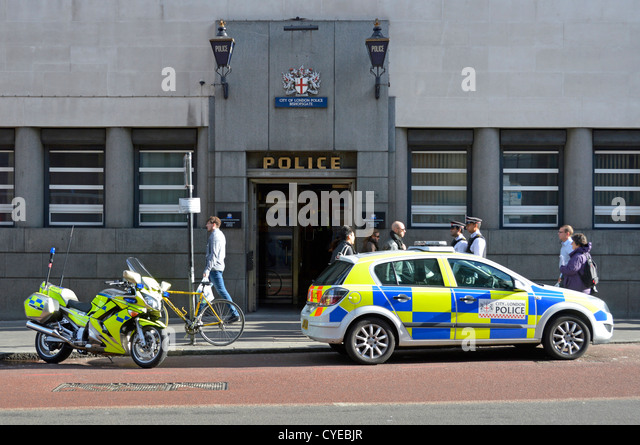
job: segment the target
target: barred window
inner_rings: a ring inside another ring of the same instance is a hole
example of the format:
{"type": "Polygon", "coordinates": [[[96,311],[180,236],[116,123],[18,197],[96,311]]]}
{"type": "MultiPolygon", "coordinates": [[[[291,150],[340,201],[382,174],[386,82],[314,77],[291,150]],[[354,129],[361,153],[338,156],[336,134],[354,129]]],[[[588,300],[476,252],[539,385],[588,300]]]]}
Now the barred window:
{"type": "Polygon", "coordinates": [[[463,220],[467,211],[467,151],[412,151],[411,156],[411,223],[413,227],[424,227],[449,225],[450,220],[463,220]]]}
{"type": "Polygon", "coordinates": [[[13,225],[12,217],[14,193],[14,151],[6,147],[0,146],[0,226],[9,226],[13,225]]]}
{"type": "Polygon", "coordinates": [[[532,226],[545,227],[553,227],[558,226],[560,194],[559,184],[560,168],[560,150],[546,150],[542,151],[524,150],[518,150],[510,146],[508,150],[503,150],[502,187],[503,192],[502,199],[503,227],[528,227],[532,226]]]}
{"type": "Polygon", "coordinates": [[[410,183],[410,223],[412,227],[449,227],[451,219],[463,221],[470,205],[470,193],[468,193],[470,152],[473,142],[473,129],[410,129],[407,134],[410,151],[409,179],[410,183]]]}
{"type": "MultiPolygon", "coordinates": [[[[179,199],[188,197],[188,192],[185,187],[184,164],[184,154],[194,151],[183,149],[143,149],[139,150],[138,171],[138,226],[187,226],[187,218],[185,214],[179,213],[179,199]]],[[[192,166],[192,174],[196,167],[192,166]]]]}
{"type": "Polygon", "coordinates": [[[49,147],[48,154],[48,225],[53,226],[66,226],[70,225],[93,226],[102,226],[104,222],[104,165],[105,161],[104,152],[104,147],[96,146],[76,146],[66,147],[49,147]]]}
{"type": "Polygon", "coordinates": [[[594,157],[594,228],[640,228],[640,150],[614,150],[595,150],[594,157]]]}

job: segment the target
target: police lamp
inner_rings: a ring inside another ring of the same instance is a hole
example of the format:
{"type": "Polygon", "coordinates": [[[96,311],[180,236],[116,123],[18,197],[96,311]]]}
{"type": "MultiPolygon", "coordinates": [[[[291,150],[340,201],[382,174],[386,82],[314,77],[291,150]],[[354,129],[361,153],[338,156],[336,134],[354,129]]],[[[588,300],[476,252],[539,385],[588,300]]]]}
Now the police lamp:
{"type": "Polygon", "coordinates": [[[234,45],[234,39],[228,36],[226,32],[225,22],[220,20],[217,34],[215,38],[209,40],[213,51],[217,67],[215,72],[221,77],[221,84],[223,88],[223,94],[225,99],[228,99],[229,86],[225,77],[231,72],[230,62],[234,45]]]}
{"type": "Polygon", "coordinates": [[[380,24],[378,19],[376,19],[371,37],[367,38],[365,42],[370,60],[371,64],[370,73],[376,77],[375,90],[375,96],[378,100],[380,96],[381,77],[385,72],[384,63],[390,39],[382,34],[380,24]]]}

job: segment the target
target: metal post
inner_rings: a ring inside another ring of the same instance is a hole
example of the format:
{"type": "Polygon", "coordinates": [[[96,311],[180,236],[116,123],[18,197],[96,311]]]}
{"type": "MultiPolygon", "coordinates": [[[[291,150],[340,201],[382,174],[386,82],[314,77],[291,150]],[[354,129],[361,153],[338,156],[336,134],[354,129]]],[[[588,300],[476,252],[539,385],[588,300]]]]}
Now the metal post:
{"type": "MultiPolygon", "coordinates": [[[[188,213],[189,252],[189,292],[194,292],[194,284],[195,280],[194,271],[193,233],[193,213],[191,207],[188,213]]],[[[184,155],[185,179],[185,187],[188,192],[188,197],[191,202],[193,195],[192,168],[192,155],[190,152],[184,155]]],[[[192,294],[189,299],[190,317],[194,319],[194,299],[192,294]]],[[[190,335],[190,345],[196,345],[195,336],[192,332],[190,335]]]]}

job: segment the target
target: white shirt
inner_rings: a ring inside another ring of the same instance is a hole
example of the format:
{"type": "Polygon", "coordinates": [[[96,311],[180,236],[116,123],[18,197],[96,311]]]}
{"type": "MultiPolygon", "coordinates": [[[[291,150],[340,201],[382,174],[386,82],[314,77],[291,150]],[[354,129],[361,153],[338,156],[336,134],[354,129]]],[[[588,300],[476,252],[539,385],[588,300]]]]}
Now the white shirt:
{"type": "MultiPolygon", "coordinates": [[[[481,257],[485,257],[486,244],[486,240],[483,238],[479,238],[475,240],[471,246],[471,252],[476,255],[481,257]]],[[[472,234],[468,242],[469,245],[478,235],[482,235],[479,230],[472,234]]]]}
{"type": "Polygon", "coordinates": [[[224,271],[225,267],[225,263],[224,262],[226,254],[226,239],[222,231],[216,228],[210,232],[207,243],[205,264],[206,263],[204,272],[208,277],[210,270],[224,271]]]}
{"type": "Polygon", "coordinates": [[[456,241],[459,240],[453,247],[454,247],[454,251],[460,253],[466,253],[467,249],[468,243],[466,239],[462,234],[459,234],[457,238],[455,238],[456,241]]]}

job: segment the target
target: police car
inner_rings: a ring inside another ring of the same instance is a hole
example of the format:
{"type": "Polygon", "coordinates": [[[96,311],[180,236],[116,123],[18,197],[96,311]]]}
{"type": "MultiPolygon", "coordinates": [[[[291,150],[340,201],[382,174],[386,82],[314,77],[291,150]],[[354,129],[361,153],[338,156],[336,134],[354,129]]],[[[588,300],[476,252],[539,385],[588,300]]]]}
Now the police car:
{"type": "Polygon", "coordinates": [[[471,347],[486,345],[528,344],[534,346],[542,343],[547,353],[557,359],[575,359],[583,355],[590,344],[607,343],[613,335],[613,318],[605,302],[598,298],[566,289],[534,283],[522,276],[490,260],[469,254],[454,253],[452,248],[441,246],[422,246],[404,251],[386,251],[341,257],[320,274],[308,291],[307,302],[301,313],[302,332],[311,339],[328,344],[360,364],[379,364],[385,362],[397,347],[434,346],[452,346],[471,347]]]}

